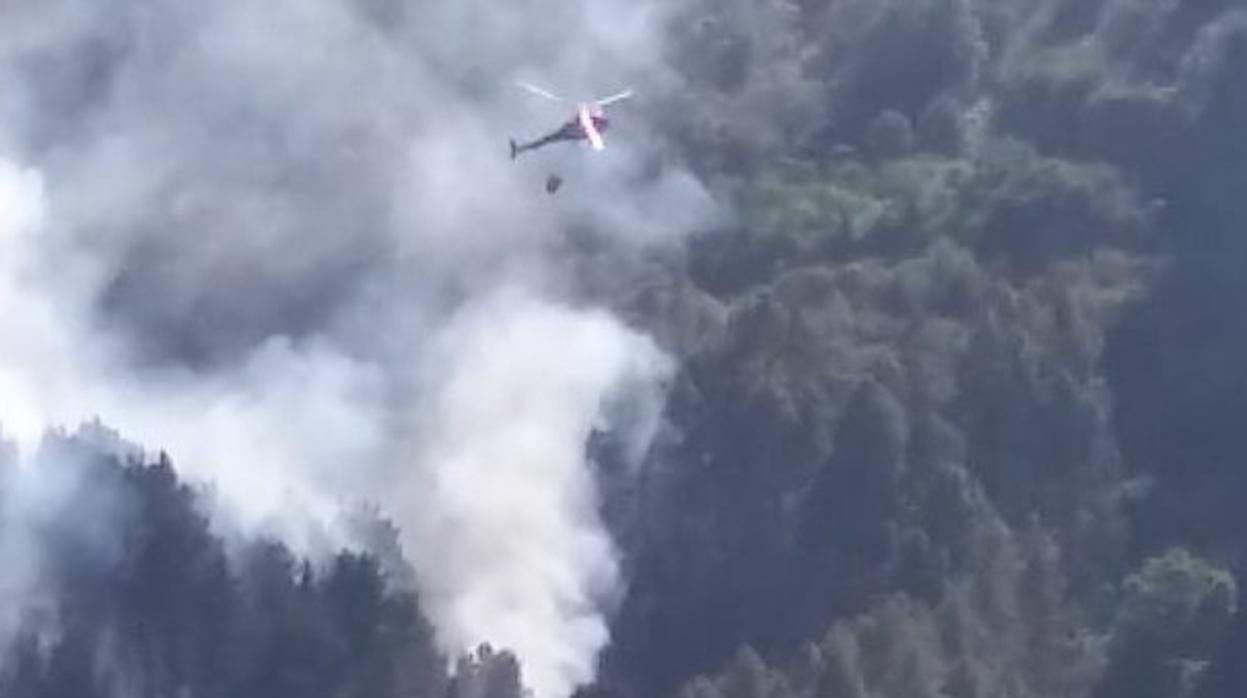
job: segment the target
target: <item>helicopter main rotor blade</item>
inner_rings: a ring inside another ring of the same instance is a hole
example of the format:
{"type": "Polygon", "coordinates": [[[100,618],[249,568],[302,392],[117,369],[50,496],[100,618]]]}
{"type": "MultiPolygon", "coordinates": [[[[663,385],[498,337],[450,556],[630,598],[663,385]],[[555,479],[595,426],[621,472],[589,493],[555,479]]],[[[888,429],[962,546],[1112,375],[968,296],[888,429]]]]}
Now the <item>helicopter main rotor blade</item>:
{"type": "Polygon", "coordinates": [[[624,100],[629,98],[633,95],[633,91],[629,89],[623,92],[601,99],[595,101],[595,104],[600,107],[604,107],[610,104],[624,100]]]}
{"type": "Polygon", "coordinates": [[[539,97],[555,102],[563,103],[567,101],[563,98],[544,89],[523,81],[517,81],[516,84],[523,89],[539,97]]]}

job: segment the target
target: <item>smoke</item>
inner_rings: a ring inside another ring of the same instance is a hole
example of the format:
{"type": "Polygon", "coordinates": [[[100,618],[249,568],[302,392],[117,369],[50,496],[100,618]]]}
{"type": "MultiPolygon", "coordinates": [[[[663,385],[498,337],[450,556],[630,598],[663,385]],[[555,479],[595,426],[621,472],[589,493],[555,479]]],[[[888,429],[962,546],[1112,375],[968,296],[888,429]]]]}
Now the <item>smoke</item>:
{"type": "MultiPolygon", "coordinates": [[[[596,488],[583,445],[606,401],[638,401],[638,414],[657,413],[666,361],[650,343],[604,312],[576,305],[577,259],[563,231],[591,228],[616,251],[668,249],[709,221],[716,207],[698,181],[680,168],[658,165],[645,108],[645,83],[665,80],[659,3],[447,0],[416,6],[391,0],[230,0],[214,3],[17,0],[0,8],[0,337],[0,425],[29,455],[46,429],[97,418],[146,447],[166,449],[183,472],[212,483],[230,519],[309,537],[355,498],[382,499],[404,528],[404,542],[443,649],[456,653],[484,641],[517,650],[527,681],[542,698],[557,698],[593,677],[597,652],[607,643],[606,608],[622,591],[615,550],[596,513],[596,488]],[[562,145],[512,164],[505,139],[538,135],[569,116],[512,88],[521,75],[577,98],[634,86],[639,98],[620,107],[604,154],[562,145]],[[546,196],[541,183],[555,169],[568,180],[557,198],[546,196]]],[[[654,428],[650,418],[628,435],[637,454],[654,428]]],[[[0,565],[28,564],[4,554],[0,565]]]]}
{"type": "Polygon", "coordinates": [[[142,443],[171,448],[191,469],[214,479],[237,503],[234,513],[259,515],[280,510],[283,497],[311,495],[313,491],[293,492],[296,483],[282,476],[294,472],[329,474],[332,463],[375,450],[378,428],[369,416],[369,378],[365,368],[309,340],[298,345],[278,336],[268,339],[232,370],[204,375],[170,366],[137,374],[126,362],[124,338],[91,331],[88,309],[75,301],[72,278],[50,288],[33,261],[44,249],[49,214],[44,193],[44,179],[36,172],[0,159],[0,318],[0,333],[10,340],[0,346],[0,425],[27,457],[35,451],[46,430],[102,417],[142,443]],[[313,446],[309,440],[318,433],[332,435],[313,446]]]}
{"type": "Polygon", "coordinates": [[[51,323],[49,310],[39,297],[31,297],[22,287],[25,242],[41,225],[45,212],[42,180],[36,172],[22,169],[0,158],[0,313],[7,338],[22,339],[0,343],[0,422],[10,435],[28,443],[37,436],[43,426],[41,419],[31,409],[34,384],[51,375],[47,365],[59,363],[55,357],[67,351],[51,323]]]}
{"type": "Polygon", "coordinates": [[[460,649],[485,637],[515,651],[524,660],[526,684],[539,696],[563,696],[595,675],[594,657],[609,639],[601,608],[617,591],[619,572],[614,547],[599,519],[594,479],[584,460],[585,444],[604,400],[626,385],[652,385],[668,372],[665,359],[652,344],[603,312],[581,311],[543,301],[520,290],[506,290],[467,307],[443,330],[430,366],[437,369],[426,435],[419,445],[420,470],[403,497],[422,594],[448,650],[460,649]]]}

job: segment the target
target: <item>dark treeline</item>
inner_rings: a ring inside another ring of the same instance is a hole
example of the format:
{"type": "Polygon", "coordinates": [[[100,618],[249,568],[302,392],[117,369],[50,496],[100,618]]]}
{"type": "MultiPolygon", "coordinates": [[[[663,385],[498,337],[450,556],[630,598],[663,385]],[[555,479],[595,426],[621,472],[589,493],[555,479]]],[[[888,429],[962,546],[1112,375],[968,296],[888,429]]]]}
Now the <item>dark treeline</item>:
{"type": "MultiPolygon", "coordinates": [[[[32,465],[43,485],[23,497],[37,510],[24,515],[6,511],[5,549],[9,580],[28,570],[30,588],[19,590],[24,612],[0,674],[0,694],[8,698],[141,698],[146,696],[317,697],[454,696],[458,698],[520,698],[518,667],[512,656],[483,647],[478,654],[460,659],[453,681],[435,647],[414,593],[395,583],[383,555],[395,545],[393,529],[383,519],[356,522],[371,532],[380,553],[342,551],[315,562],[296,556],[279,540],[225,540],[210,528],[204,494],[179,481],[170,461],[162,456],[150,463],[122,453],[118,440],[97,425],[72,436],[52,435],[44,443],[32,465]]],[[[12,475],[13,462],[0,463],[12,475]]]]}

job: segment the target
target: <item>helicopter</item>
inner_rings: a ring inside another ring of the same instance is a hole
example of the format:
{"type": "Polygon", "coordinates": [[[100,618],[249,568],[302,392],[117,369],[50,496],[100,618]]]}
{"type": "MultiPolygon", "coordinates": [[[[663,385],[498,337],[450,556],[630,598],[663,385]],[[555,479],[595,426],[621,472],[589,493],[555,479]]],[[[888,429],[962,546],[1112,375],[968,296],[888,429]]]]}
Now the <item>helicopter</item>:
{"type": "MultiPolygon", "coordinates": [[[[593,149],[599,151],[606,147],[601,133],[609,127],[609,120],[605,117],[604,108],[609,105],[627,99],[633,95],[630,89],[604,98],[591,100],[577,104],[575,115],[557,129],[528,143],[518,143],[513,139],[509,140],[511,158],[514,159],[524,152],[537,149],[556,142],[569,141],[573,142],[587,140],[593,149]]],[[[553,102],[566,104],[570,101],[542,88],[520,80],[517,85],[532,94],[553,102]]]]}

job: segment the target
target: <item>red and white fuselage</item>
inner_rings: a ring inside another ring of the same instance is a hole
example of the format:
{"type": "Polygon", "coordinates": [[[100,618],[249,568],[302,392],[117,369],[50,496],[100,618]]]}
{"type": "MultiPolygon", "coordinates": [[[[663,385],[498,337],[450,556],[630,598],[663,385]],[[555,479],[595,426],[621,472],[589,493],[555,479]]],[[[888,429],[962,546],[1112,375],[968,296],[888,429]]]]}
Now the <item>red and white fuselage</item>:
{"type": "Polygon", "coordinates": [[[581,130],[589,141],[594,150],[603,150],[605,146],[601,133],[607,127],[608,123],[600,107],[585,105],[581,105],[578,111],[578,119],[581,130]]]}

